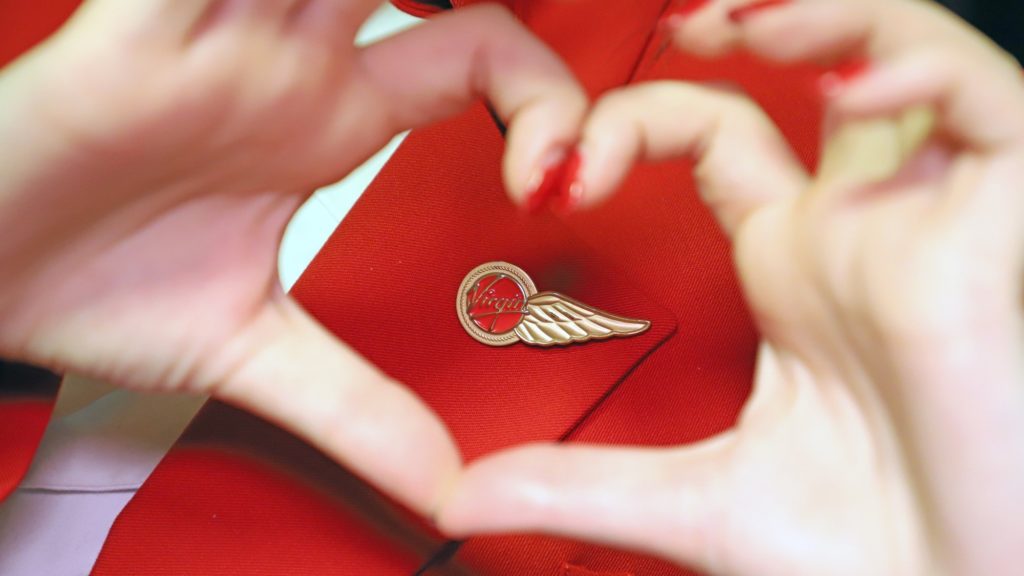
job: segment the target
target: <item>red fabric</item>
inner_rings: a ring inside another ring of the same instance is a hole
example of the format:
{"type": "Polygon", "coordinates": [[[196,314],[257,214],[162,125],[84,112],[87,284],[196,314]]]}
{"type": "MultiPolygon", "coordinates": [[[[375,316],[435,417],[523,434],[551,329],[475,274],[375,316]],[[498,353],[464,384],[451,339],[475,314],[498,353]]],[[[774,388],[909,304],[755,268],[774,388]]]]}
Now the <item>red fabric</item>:
{"type": "Polygon", "coordinates": [[[561,439],[631,368],[676,329],[674,318],[576,238],[554,217],[532,218],[523,215],[506,200],[499,178],[501,139],[482,106],[459,120],[412,135],[336,233],[292,292],[327,327],[357,348],[365,356],[424,397],[450,426],[467,459],[524,441],[561,439]],[[640,337],[604,342],[598,345],[551,349],[520,346],[493,348],[480,345],[463,331],[454,312],[455,295],[464,276],[479,264],[496,260],[510,261],[526,269],[541,290],[556,290],[617,314],[652,320],[652,329],[640,337]],[[439,140],[460,153],[436,155],[439,140]],[[339,275],[338,270],[356,270],[360,273],[339,275]]]}
{"type": "Polygon", "coordinates": [[[376,576],[410,576],[442,542],[414,519],[395,508],[362,483],[309,446],[243,412],[213,402],[205,408],[115,526],[94,574],[144,575],[335,574],[372,574],[376,576]]]}
{"type": "MultiPolygon", "coordinates": [[[[734,277],[728,244],[698,198],[687,161],[640,167],[607,207],[565,220],[567,227],[594,246],[640,285],[659,288],[652,296],[675,314],[679,328],[676,334],[630,374],[572,435],[572,441],[645,445],[677,445],[703,439],[731,427],[749,391],[757,339],[734,277]]],[[[808,164],[813,163],[818,140],[821,106],[813,86],[815,69],[774,69],[741,56],[712,62],[696,60],[670,52],[657,53],[663,39],[655,36],[648,43],[631,81],[676,77],[697,81],[729,81],[739,84],[764,106],[808,164]],[[779,85],[790,86],[788,91],[777,90],[779,85]]],[[[579,567],[600,572],[628,571],[640,576],[661,576],[682,572],[657,561],[549,538],[514,537],[470,540],[457,557],[480,574],[522,574],[557,576],[562,561],[568,560],[579,567]]],[[[622,46],[640,34],[625,32],[636,18],[620,12],[607,21],[611,29],[595,28],[587,13],[586,35],[558,36],[570,27],[566,21],[530,25],[565,56],[593,93],[602,90],[601,81],[611,76],[591,54],[602,52],[586,45],[612,35],[606,46],[622,46]]],[[[536,19],[550,4],[537,2],[536,19]]]]}
{"type": "MultiPolygon", "coordinates": [[[[697,197],[686,161],[641,168],[606,209],[562,220],[551,215],[528,219],[506,201],[499,177],[502,142],[482,106],[456,120],[412,134],[350,214],[297,285],[293,294],[324,324],[393,376],[411,385],[446,420],[468,458],[526,441],[562,438],[592,442],[667,445],[701,440],[731,426],[749,391],[757,340],[734,277],[728,244],[697,197]],[[556,289],[615,312],[653,320],[652,332],[639,338],[554,350],[485,348],[463,332],[452,309],[457,286],[469,269],[490,260],[506,260],[526,268],[541,289],[556,289]]],[[[205,521],[213,510],[238,513],[253,505],[250,498],[237,498],[240,482],[249,491],[280,484],[285,473],[269,467],[243,475],[230,460],[215,460],[193,449],[193,439],[176,448],[120,518],[95,573],[124,574],[154,556],[138,540],[173,503],[176,520],[189,529],[162,532],[160,540],[181,554],[165,554],[154,574],[193,572],[225,557],[241,557],[266,572],[319,573],[329,557],[337,574],[391,574],[392,564],[344,550],[363,564],[358,570],[329,546],[312,551],[304,545],[313,534],[371,530],[358,523],[337,527],[348,519],[303,505],[277,509],[288,518],[288,530],[262,528],[255,523],[233,525],[234,537],[205,521]],[[236,538],[249,539],[270,532],[283,543],[272,550],[240,549],[236,538]],[[204,499],[184,503],[165,487],[187,482],[202,486],[204,499]]],[[[656,23],[664,2],[609,3],[590,11],[579,3],[516,3],[511,8],[571,63],[593,94],[639,79],[666,77],[737,81],[762,101],[809,162],[816,144],[819,112],[809,70],[772,70],[740,58],[709,64],[657,53],[656,23]],[[793,87],[788,94],[772,95],[779,84],[793,87]]],[[[578,574],[680,575],[688,572],[648,557],[560,539],[522,536],[470,539],[452,561],[477,575],[565,576],[568,566],[578,574]]],[[[236,443],[223,431],[201,438],[201,445],[236,443]]],[[[288,489],[307,491],[310,503],[320,497],[295,476],[288,489]]],[[[407,550],[401,539],[386,535],[396,553],[407,550]]],[[[195,424],[209,428],[213,411],[195,424]]],[[[429,534],[410,520],[405,529],[429,534]]],[[[274,461],[291,469],[288,454],[274,461]]]]}
{"type": "MultiPolygon", "coordinates": [[[[624,376],[676,330],[673,317],[595,256],[554,218],[528,218],[507,202],[499,178],[501,140],[483,106],[461,119],[410,136],[385,171],[342,224],[330,245],[314,262],[293,292],[329,329],[353,344],[362,354],[420,393],[446,421],[468,459],[524,441],[555,441],[568,434],[624,376]],[[549,350],[520,346],[499,349],[482,346],[463,331],[454,312],[454,298],[464,275],[480,263],[501,258],[516,262],[530,272],[539,287],[561,291],[619,314],[652,320],[652,329],[642,336],[586,346],[549,350]],[[458,146],[462,155],[433,156],[439,140],[458,146]],[[452,235],[458,230],[470,231],[464,239],[452,235]]],[[[165,489],[209,461],[208,454],[193,451],[194,439],[236,445],[215,434],[198,434],[195,429],[218,430],[209,414],[199,417],[187,439],[176,447],[122,515],[96,569],[96,574],[121,574],[145,553],[137,542],[168,505],[190,530],[160,536],[191,552],[163,559],[156,574],[187,574],[232,551],[224,532],[204,523],[214,502],[222,510],[227,501],[246,509],[247,499],[238,500],[240,477],[226,460],[217,474],[202,480],[204,500],[181,501],[165,489]],[[210,541],[226,543],[219,552],[204,546],[210,541]]],[[[275,536],[296,543],[295,554],[266,549],[245,550],[246,560],[293,573],[316,573],[321,559],[301,552],[310,535],[329,532],[338,519],[314,509],[289,509],[294,526],[275,536]]],[[[248,487],[282,481],[270,472],[245,478],[248,487]]],[[[282,452],[273,459],[280,466],[293,467],[293,452],[282,452]]],[[[249,439],[261,429],[258,425],[238,437],[249,439]]]]}
{"type": "MultiPolygon", "coordinates": [[[[59,378],[46,372],[3,364],[0,359],[0,501],[13,491],[27,470],[50,417],[59,387],[59,378]]],[[[78,0],[51,0],[41,3],[12,0],[0,0],[0,67],[4,66],[56,30],[78,4],[78,0]]]]}
{"type": "MultiPolygon", "coordinates": [[[[558,440],[659,445],[693,442],[731,426],[748,393],[757,339],[733,276],[728,244],[698,200],[685,161],[642,167],[607,208],[563,220],[550,215],[528,219],[509,206],[499,181],[501,141],[482,106],[453,121],[412,134],[295,287],[295,296],[320,320],[390,374],[408,383],[446,420],[468,458],[528,440],[558,440]],[[484,348],[464,333],[454,313],[455,290],[469,269],[490,260],[506,260],[526,268],[542,290],[557,290],[617,313],[652,320],[652,331],[640,337],[562,349],[484,348]]],[[[303,444],[249,416],[214,403],[205,410],[120,517],[96,568],[95,574],[336,574],[409,575],[443,545],[436,535],[303,444]]],[[[762,102],[809,163],[817,143],[819,111],[808,70],[772,70],[740,58],[708,63],[657,52],[656,22],[667,2],[660,0],[592,3],[508,1],[513,11],[568,60],[593,95],[636,80],[663,77],[738,81],[762,102]]],[[[478,575],[578,576],[583,574],[669,576],[689,573],[652,558],[560,539],[526,536],[471,539],[453,560],[478,575]]],[[[22,17],[40,4],[20,2],[22,17]]],[[[0,0],[6,18],[11,0],[0,0]]]]}

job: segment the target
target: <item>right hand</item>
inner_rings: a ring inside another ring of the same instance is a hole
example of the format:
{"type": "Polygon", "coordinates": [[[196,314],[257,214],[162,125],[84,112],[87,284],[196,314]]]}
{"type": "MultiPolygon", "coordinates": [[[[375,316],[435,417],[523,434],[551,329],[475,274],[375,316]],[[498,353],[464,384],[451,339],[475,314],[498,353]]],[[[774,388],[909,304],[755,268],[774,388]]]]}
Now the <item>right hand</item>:
{"type": "Polygon", "coordinates": [[[695,446],[661,450],[560,446],[520,448],[472,463],[441,516],[441,526],[459,535],[511,531],[541,531],[641,549],[717,574],[797,576],[1019,575],[1024,541],[1024,142],[1024,86],[1019,65],[971,28],[931,3],[905,0],[800,0],[759,12],[737,23],[726,17],[741,1],[718,0],[680,24],[675,38],[682,47],[705,54],[742,47],[774,60],[836,62],[867,56],[872,66],[828,95],[827,142],[817,174],[807,174],[763,111],[744,96],[679,81],[630,86],[599,101],[585,128],[582,148],[584,204],[594,203],[612,192],[636,160],[694,156],[700,193],[734,243],[738,272],[763,338],[753,394],[734,429],[695,446]]]}

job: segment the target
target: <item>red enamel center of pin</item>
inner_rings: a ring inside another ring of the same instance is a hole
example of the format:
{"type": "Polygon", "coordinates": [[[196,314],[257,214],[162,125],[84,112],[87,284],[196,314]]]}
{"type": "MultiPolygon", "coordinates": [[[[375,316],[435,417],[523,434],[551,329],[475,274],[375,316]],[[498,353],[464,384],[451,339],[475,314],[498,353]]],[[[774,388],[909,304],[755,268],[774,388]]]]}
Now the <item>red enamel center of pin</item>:
{"type": "Polygon", "coordinates": [[[504,334],[516,328],[526,313],[526,304],[527,296],[523,287],[510,277],[503,274],[493,274],[481,278],[467,293],[467,313],[474,323],[483,330],[491,334],[504,334]]]}

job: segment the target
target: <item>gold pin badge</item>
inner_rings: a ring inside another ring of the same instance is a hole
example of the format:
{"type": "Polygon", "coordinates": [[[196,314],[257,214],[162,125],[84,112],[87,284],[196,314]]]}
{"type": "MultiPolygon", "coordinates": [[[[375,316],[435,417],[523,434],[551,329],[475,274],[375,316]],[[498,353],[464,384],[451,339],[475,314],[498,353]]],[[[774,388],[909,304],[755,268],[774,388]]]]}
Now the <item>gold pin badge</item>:
{"type": "Polygon", "coordinates": [[[477,341],[492,346],[505,346],[520,342],[537,346],[565,345],[615,337],[626,337],[640,334],[650,329],[650,322],[616,316],[555,292],[538,292],[532,280],[522,269],[504,262],[493,262],[479,266],[468,274],[460,287],[457,300],[457,311],[462,326],[477,341]]]}

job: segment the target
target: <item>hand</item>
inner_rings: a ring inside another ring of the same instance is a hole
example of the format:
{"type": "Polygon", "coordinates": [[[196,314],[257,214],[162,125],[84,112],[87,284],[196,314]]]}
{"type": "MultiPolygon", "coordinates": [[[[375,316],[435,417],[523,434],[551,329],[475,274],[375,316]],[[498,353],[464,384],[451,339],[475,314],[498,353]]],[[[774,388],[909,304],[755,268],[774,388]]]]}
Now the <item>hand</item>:
{"type": "Polygon", "coordinates": [[[742,47],[768,59],[785,62],[812,61],[834,65],[867,57],[871,66],[854,78],[829,77],[826,145],[816,175],[807,174],[763,112],[743,96],[681,82],[656,83],[624,89],[601,100],[584,128],[582,186],[591,205],[614,190],[634,161],[694,155],[701,194],[735,243],[736,265],[763,338],[754,391],[734,430],[698,445],[668,450],[538,446],[498,454],[470,465],[440,517],[442,527],[457,535],[505,531],[543,531],[645,550],[716,574],[805,575],[1018,574],[1024,537],[1024,112],[1024,82],[1018,65],[975,31],[932,3],[903,0],[809,0],[777,5],[732,22],[726,13],[740,3],[721,1],[674,25],[678,46],[708,55],[742,47]]]}
{"type": "Polygon", "coordinates": [[[5,152],[0,162],[0,319],[0,356],[81,373],[136,389],[210,394],[251,410],[295,432],[417,510],[429,513],[460,469],[460,456],[442,424],[419,400],[332,337],[280,290],[276,275],[277,250],[286,222],[311,191],[346,174],[399,132],[456,114],[484,95],[510,124],[506,182],[512,190],[525,188],[549,151],[575,141],[587,102],[566,68],[503,9],[484,7],[446,16],[362,50],[353,46],[354,33],[379,0],[89,0],[57,36],[0,74],[0,141],[5,152]]]}

